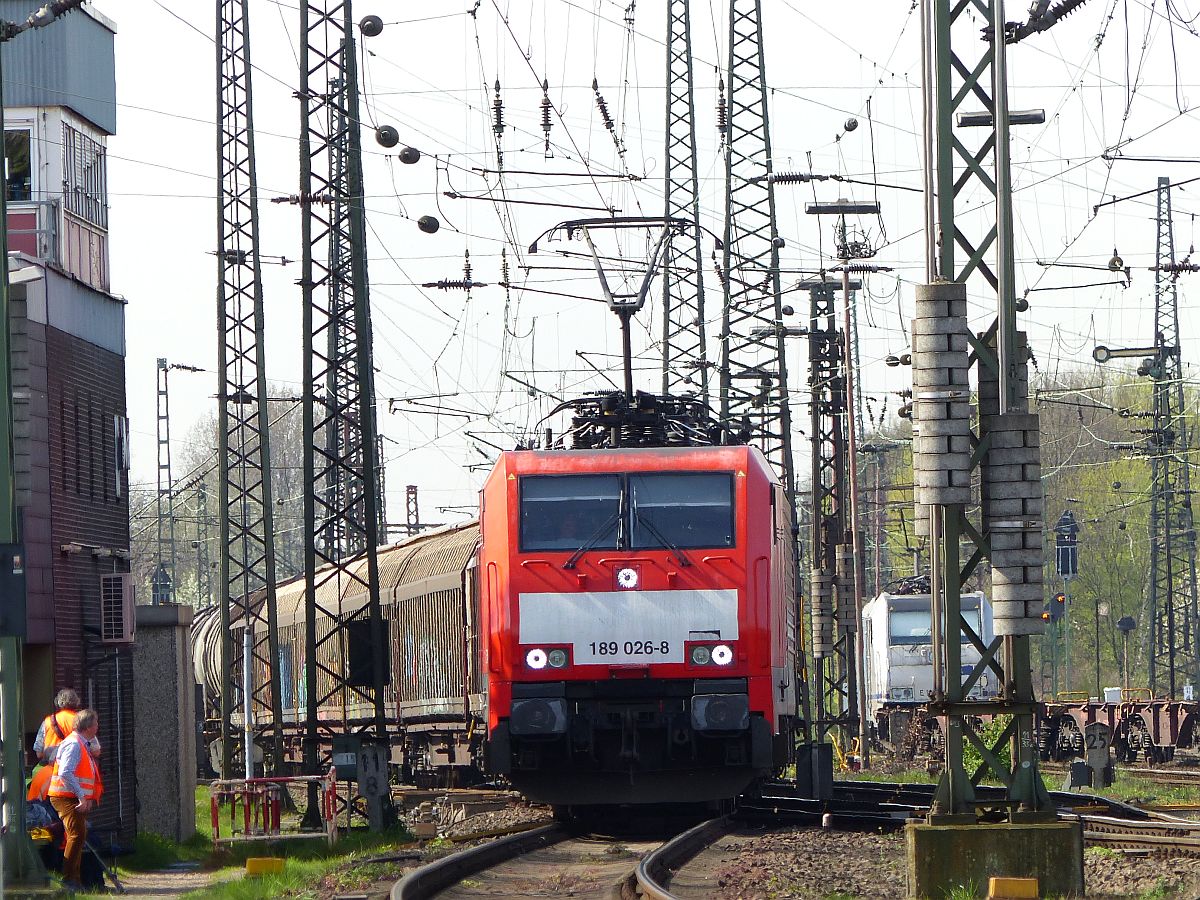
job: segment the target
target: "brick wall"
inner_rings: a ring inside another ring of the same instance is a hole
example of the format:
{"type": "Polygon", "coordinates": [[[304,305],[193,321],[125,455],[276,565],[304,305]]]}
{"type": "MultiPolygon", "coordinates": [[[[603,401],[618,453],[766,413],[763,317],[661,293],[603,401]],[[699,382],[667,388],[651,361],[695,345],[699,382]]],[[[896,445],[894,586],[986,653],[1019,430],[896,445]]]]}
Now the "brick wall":
{"type": "Polygon", "coordinates": [[[105,799],[92,821],[99,831],[114,831],[122,843],[131,839],[136,821],[131,660],[128,648],[99,644],[99,575],[129,569],[126,560],[97,556],[89,551],[62,553],[63,544],[125,549],[129,547],[128,476],[116,463],[115,416],[126,416],[124,358],[52,327],[45,327],[47,435],[51,517],[50,524],[51,578],[54,601],[54,669],[56,684],[76,686],[101,717],[101,740],[105,748],[100,764],[106,787],[105,799]]]}

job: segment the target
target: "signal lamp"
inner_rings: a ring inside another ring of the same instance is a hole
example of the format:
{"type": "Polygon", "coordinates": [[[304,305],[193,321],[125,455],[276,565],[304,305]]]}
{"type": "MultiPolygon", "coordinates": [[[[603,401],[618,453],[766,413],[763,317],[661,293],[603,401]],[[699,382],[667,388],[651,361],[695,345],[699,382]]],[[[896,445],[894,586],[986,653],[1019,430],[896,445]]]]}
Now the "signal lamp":
{"type": "Polygon", "coordinates": [[[547,656],[548,663],[550,667],[555,669],[564,668],[568,663],[568,655],[565,649],[556,648],[549,651],[547,656]]]}
{"type": "Polygon", "coordinates": [[[708,647],[703,645],[692,646],[690,655],[692,663],[696,665],[708,665],[712,660],[712,653],[708,647]]]}
{"type": "Polygon", "coordinates": [[[733,650],[727,645],[717,645],[712,649],[711,654],[712,661],[717,665],[724,666],[731,664],[733,660],[733,650]]]}
{"type": "Polygon", "coordinates": [[[529,668],[539,670],[545,668],[548,662],[548,657],[545,650],[539,648],[535,648],[528,651],[526,655],[526,663],[529,668]]]}

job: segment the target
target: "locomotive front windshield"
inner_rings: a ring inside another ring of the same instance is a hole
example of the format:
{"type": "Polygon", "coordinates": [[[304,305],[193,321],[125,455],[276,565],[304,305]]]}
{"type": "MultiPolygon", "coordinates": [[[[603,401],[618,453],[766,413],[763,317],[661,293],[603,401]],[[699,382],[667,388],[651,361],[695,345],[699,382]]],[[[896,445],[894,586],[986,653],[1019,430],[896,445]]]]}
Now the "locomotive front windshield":
{"type": "MultiPolygon", "coordinates": [[[[929,609],[922,610],[890,610],[889,615],[890,645],[894,646],[909,645],[923,645],[931,643],[931,615],[929,609]]],[[[980,611],[976,609],[964,609],[960,612],[977,636],[981,633],[980,611]]],[[[970,643],[964,634],[961,639],[961,643],[970,643]]]]}
{"type": "Polygon", "coordinates": [[[734,546],[734,487],[732,475],[723,473],[644,473],[616,475],[525,476],[520,479],[520,546],[523,551],[575,551],[579,550],[724,548],[734,546]]]}
{"type": "Polygon", "coordinates": [[[617,475],[573,475],[569,476],[527,476],[520,479],[520,546],[527,551],[574,551],[585,544],[595,549],[617,549],[623,480],[617,475]]]}
{"type": "Polygon", "coordinates": [[[637,474],[629,476],[630,488],[630,549],[699,548],[731,547],[734,543],[733,490],[732,478],[725,473],[672,473],[668,474],[637,474]]]}

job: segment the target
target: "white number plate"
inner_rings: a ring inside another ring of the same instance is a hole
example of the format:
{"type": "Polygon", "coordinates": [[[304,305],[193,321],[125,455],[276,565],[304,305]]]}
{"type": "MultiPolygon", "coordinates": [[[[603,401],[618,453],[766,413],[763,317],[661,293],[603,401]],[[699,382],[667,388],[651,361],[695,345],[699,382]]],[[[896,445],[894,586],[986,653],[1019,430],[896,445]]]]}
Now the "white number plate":
{"type": "Polygon", "coordinates": [[[522,593],[519,598],[518,640],[522,645],[571,645],[574,664],[642,664],[684,661],[684,645],[691,633],[700,632],[713,639],[732,640],[738,639],[737,590],[584,592],[580,593],[522,593]]]}

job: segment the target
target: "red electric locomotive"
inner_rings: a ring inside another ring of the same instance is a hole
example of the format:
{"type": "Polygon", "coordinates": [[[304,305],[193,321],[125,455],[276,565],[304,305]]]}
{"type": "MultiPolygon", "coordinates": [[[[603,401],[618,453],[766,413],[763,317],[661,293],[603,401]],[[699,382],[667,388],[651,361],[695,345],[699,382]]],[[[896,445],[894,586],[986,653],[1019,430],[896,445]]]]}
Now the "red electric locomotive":
{"type": "Polygon", "coordinates": [[[488,684],[488,765],[533,800],[563,806],[727,800],[792,761],[796,723],[796,663],[791,512],[784,490],[759,450],[745,445],[504,452],[482,490],[479,566],[481,657],[488,684]]]}

